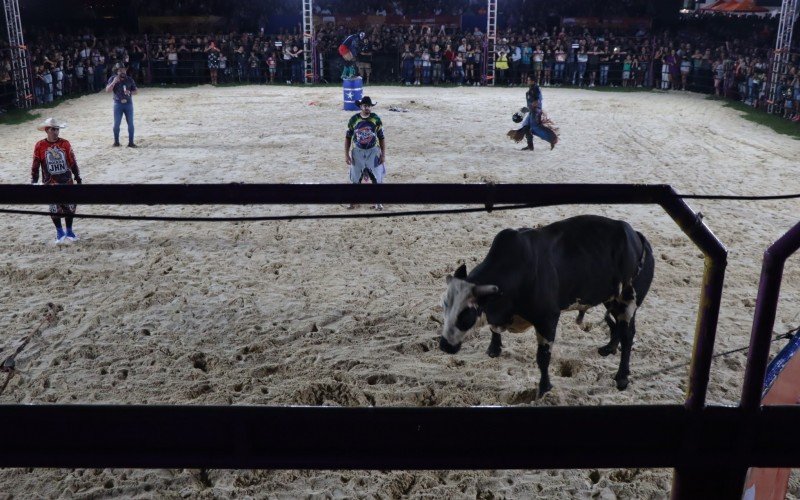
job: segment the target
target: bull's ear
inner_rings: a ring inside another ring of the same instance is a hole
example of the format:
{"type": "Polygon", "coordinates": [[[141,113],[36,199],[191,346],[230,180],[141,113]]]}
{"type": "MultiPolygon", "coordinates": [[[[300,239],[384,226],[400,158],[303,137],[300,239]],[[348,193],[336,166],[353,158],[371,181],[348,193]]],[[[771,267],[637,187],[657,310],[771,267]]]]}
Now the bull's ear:
{"type": "Polygon", "coordinates": [[[462,264],[455,272],[454,277],[459,279],[464,280],[467,278],[467,272],[465,264],[462,264]]]}
{"type": "Polygon", "coordinates": [[[500,291],[498,286],[492,285],[478,285],[473,288],[473,295],[477,298],[479,298],[491,295],[498,294],[500,291]]]}

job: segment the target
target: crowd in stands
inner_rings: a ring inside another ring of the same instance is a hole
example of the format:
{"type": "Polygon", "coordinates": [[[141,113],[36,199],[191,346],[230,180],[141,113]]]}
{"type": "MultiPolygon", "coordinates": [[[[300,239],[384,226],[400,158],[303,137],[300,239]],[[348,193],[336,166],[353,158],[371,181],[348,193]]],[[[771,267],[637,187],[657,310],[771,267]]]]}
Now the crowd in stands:
{"type": "MultiPolygon", "coordinates": [[[[569,85],[591,87],[597,86],[652,87],[664,90],[693,90],[741,100],[753,106],[767,107],[765,82],[777,25],[776,19],[748,17],[737,18],[707,15],[685,18],[678,29],[654,33],[644,26],[616,29],[589,29],[573,25],[548,26],[540,23],[522,30],[510,27],[500,31],[496,51],[496,85],[522,85],[530,74],[544,86],[569,85]]],[[[300,33],[267,34],[255,33],[196,34],[187,37],[168,34],[97,37],[90,33],[55,34],[46,30],[31,30],[28,43],[34,78],[35,101],[45,104],[71,95],[102,90],[115,63],[122,62],[130,67],[129,75],[143,84],[204,83],[209,81],[208,58],[212,43],[218,48],[219,83],[301,83],[303,79],[303,45],[300,33]]],[[[486,38],[479,28],[464,32],[441,26],[377,26],[365,27],[366,36],[358,57],[358,69],[369,82],[394,82],[409,85],[482,85],[486,38]]],[[[353,30],[325,22],[316,32],[316,48],[324,81],[338,81],[341,67],[338,45],[353,30]]],[[[800,117],[800,77],[798,55],[792,53],[788,70],[779,83],[780,101],[771,104],[790,119],[800,117]]],[[[11,94],[9,52],[0,44],[0,107],[8,107],[11,94]]]]}

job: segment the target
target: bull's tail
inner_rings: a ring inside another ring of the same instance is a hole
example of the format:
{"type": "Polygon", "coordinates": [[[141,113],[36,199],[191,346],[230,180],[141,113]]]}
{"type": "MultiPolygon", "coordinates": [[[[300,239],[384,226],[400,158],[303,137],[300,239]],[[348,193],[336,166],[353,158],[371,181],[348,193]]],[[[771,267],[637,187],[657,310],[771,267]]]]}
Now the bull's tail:
{"type": "Polygon", "coordinates": [[[650,288],[654,275],[655,261],[652,248],[649,242],[642,233],[637,231],[637,234],[642,244],[642,253],[636,273],[632,281],[636,294],[637,307],[641,304],[650,288]]]}

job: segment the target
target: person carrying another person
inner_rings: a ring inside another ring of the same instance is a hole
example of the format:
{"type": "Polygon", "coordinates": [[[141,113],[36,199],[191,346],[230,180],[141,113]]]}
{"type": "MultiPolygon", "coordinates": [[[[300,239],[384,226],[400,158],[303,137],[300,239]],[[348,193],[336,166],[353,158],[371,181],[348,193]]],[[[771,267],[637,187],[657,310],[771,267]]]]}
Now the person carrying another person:
{"type": "MultiPolygon", "coordinates": [[[[59,137],[60,130],[67,125],[51,117],[46,119],[36,130],[47,132],[47,137],[39,141],[35,144],[31,169],[31,183],[36,185],[39,181],[41,175],[42,185],[68,185],[73,184],[73,179],[78,184],[82,183],[79,168],[70,142],[59,137]]],[[[76,209],[76,204],[50,204],[49,211],[57,232],[56,244],[78,241],[78,237],[73,230],[73,220],[76,209]],[[61,218],[65,218],[66,231],[62,225],[61,218]]]]}
{"type": "Polygon", "coordinates": [[[557,129],[553,129],[553,123],[543,114],[543,98],[541,90],[533,77],[528,78],[529,89],[526,93],[526,106],[512,116],[512,120],[517,123],[522,123],[521,129],[512,130],[507,133],[508,137],[516,142],[520,142],[525,137],[527,144],[522,150],[534,151],[533,136],[535,135],[546,141],[550,144],[552,150],[558,141],[557,129]],[[527,112],[527,116],[522,116],[527,112]]]}
{"type": "Polygon", "coordinates": [[[345,64],[341,77],[343,80],[346,79],[356,77],[356,70],[355,61],[359,53],[360,46],[366,35],[363,31],[358,33],[347,36],[337,50],[344,60],[345,64]]]}
{"type": "MultiPolygon", "coordinates": [[[[360,107],[360,112],[353,115],[348,123],[345,141],[345,151],[346,163],[349,167],[349,175],[351,183],[358,184],[365,178],[369,179],[374,185],[382,183],[385,176],[385,154],[386,148],[383,128],[381,118],[376,114],[371,112],[371,108],[376,105],[369,96],[365,96],[355,103],[360,107]]],[[[378,202],[372,207],[378,210],[383,210],[383,206],[378,202]]],[[[347,208],[356,208],[352,204],[347,208]]]]}

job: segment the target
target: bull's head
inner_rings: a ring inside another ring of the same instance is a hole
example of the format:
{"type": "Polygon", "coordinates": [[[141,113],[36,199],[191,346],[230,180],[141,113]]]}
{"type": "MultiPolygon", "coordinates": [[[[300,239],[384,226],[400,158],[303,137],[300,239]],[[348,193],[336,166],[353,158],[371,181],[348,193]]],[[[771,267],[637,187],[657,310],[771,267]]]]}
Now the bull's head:
{"type": "Polygon", "coordinates": [[[443,315],[443,328],[440,340],[440,349],[450,354],[454,354],[458,352],[465,336],[470,330],[482,326],[484,317],[478,303],[478,299],[485,296],[498,293],[500,289],[494,285],[476,285],[467,281],[466,265],[461,265],[452,276],[448,275],[446,279],[447,283],[447,289],[442,299],[443,315]]]}

